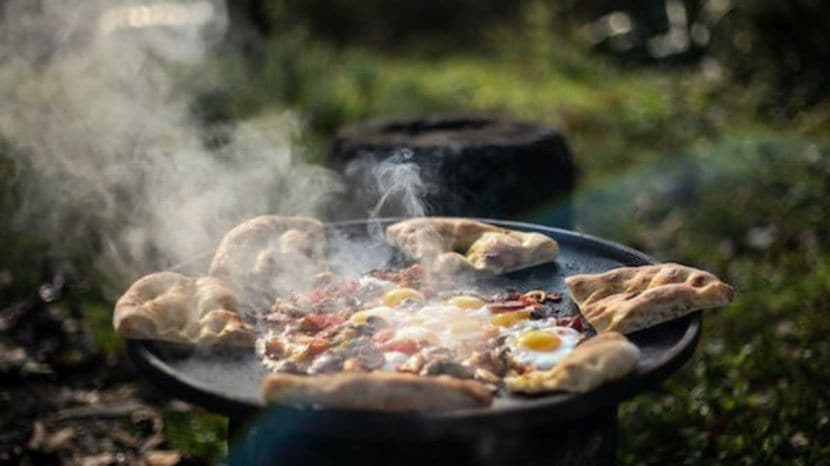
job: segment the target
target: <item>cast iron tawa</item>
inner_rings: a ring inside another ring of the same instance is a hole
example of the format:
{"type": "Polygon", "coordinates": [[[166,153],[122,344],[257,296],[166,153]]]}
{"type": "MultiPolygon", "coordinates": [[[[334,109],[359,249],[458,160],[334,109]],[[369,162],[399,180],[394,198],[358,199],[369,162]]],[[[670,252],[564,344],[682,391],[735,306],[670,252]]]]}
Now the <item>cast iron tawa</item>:
{"type": "MultiPolygon", "coordinates": [[[[301,431],[306,427],[314,433],[346,433],[350,437],[382,435],[392,424],[396,434],[412,429],[438,436],[445,428],[453,431],[482,424],[549,423],[555,419],[558,423],[589,416],[607,409],[661,381],[680,367],[692,355],[700,334],[702,319],[700,311],[627,336],[641,349],[641,358],[634,372],[623,378],[584,394],[557,393],[540,396],[499,395],[490,407],[471,409],[417,413],[379,413],[282,406],[273,406],[267,411],[292,420],[292,429],[301,431]]],[[[162,343],[131,339],[127,344],[128,354],[140,372],[171,395],[233,418],[250,417],[263,412],[265,407],[259,396],[259,384],[266,371],[252,354],[233,356],[182,356],[162,343]]],[[[616,267],[653,264],[655,260],[640,252],[612,242],[576,232],[526,223],[481,219],[486,222],[518,230],[543,233],[555,239],[561,248],[557,262],[520,271],[503,278],[506,285],[526,290],[535,289],[555,290],[567,294],[564,277],[582,273],[599,273],[616,267]]],[[[362,238],[397,219],[340,222],[327,225],[328,234],[349,238],[362,238]]],[[[206,273],[205,258],[178,269],[195,274],[206,273]]],[[[379,242],[374,247],[389,248],[379,242]]]]}

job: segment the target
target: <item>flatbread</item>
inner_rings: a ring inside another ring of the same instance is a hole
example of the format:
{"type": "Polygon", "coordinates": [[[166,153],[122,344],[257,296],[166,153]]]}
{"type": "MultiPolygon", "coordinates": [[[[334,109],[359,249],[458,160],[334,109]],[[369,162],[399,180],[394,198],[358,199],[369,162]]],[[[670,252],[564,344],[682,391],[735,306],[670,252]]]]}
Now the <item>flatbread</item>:
{"type": "Polygon", "coordinates": [[[492,394],[478,382],[458,379],[447,376],[428,377],[399,373],[373,372],[369,373],[339,373],[307,376],[278,373],[269,375],[262,384],[263,399],[268,403],[311,405],[335,409],[374,411],[420,411],[462,409],[488,406],[492,401],[492,394]]]}
{"type": "Polygon", "coordinates": [[[160,272],[143,277],[135,282],[116,303],[113,318],[113,324],[118,335],[127,338],[159,340],[177,343],[213,346],[217,345],[230,347],[253,348],[255,340],[254,332],[243,323],[238,314],[239,300],[230,288],[218,278],[213,277],[193,278],[171,272],[160,272]]]}
{"type": "Polygon", "coordinates": [[[664,263],[655,265],[617,268],[600,274],[570,276],[565,281],[583,315],[598,332],[615,331],[626,334],[681,317],[695,310],[722,306],[728,304],[734,297],[734,289],[710,273],[674,263],[664,263]]]}
{"type": "Polygon", "coordinates": [[[386,232],[388,242],[404,251],[410,258],[423,262],[431,272],[441,275],[471,274],[478,275],[491,275],[505,273],[540,264],[554,261],[558,255],[559,247],[555,240],[539,233],[529,233],[511,230],[464,218],[426,217],[406,220],[389,226],[386,232]]]}
{"type": "Polygon", "coordinates": [[[555,391],[562,391],[584,393],[606,383],[623,377],[635,368],[640,355],[639,349],[622,335],[615,332],[605,332],[587,340],[578,346],[552,369],[544,371],[531,371],[520,376],[506,378],[505,383],[510,391],[531,394],[555,391]]]}
{"type": "Polygon", "coordinates": [[[227,233],[218,246],[210,265],[209,275],[223,279],[249,303],[271,301],[274,296],[309,288],[313,283],[315,275],[330,271],[325,257],[327,245],[323,224],[317,220],[305,217],[288,217],[267,215],[251,219],[237,226],[227,233]]]}

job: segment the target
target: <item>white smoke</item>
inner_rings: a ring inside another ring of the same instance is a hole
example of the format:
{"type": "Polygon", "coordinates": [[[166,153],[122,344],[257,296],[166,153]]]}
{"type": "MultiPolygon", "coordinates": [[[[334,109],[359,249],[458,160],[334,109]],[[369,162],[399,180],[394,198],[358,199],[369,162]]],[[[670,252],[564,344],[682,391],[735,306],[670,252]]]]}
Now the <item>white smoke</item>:
{"type": "Polygon", "coordinates": [[[264,213],[314,215],[340,187],[337,177],[327,170],[298,162],[291,145],[299,129],[296,118],[289,113],[264,116],[221,129],[224,142],[215,148],[206,143],[206,131],[189,111],[198,92],[210,87],[217,77],[203,74],[184,79],[222,37],[227,27],[227,13],[223,1],[163,2],[95,0],[12,0],[4,5],[0,19],[0,137],[11,149],[21,203],[11,221],[11,227],[48,235],[56,247],[94,247],[97,265],[118,292],[136,277],[213,250],[223,233],[241,220],[264,213]]]}
{"type": "Polygon", "coordinates": [[[368,172],[371,176],[368,185],[377,188],[378,201],[369,212],[369,218],[377,218],[384,209],[389,209],[393,205],[392,216],[417,217],[426,215],[428,210],[424,197],[428,190],[428,184],[422,179],[420,167],[412,161],[413,153],[408,149],[402,149],[388,158],[373,164],[368,172]]]}

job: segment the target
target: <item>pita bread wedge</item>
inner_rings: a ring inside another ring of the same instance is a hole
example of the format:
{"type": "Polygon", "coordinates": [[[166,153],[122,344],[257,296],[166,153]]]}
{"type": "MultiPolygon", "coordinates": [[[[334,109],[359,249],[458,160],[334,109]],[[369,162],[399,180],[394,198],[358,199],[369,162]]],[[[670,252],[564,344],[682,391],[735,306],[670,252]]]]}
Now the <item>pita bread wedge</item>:
{"type": "Polygon", "coordinates": [[[316,274],[329,272],[329,267],[325,256],[327,245],[324,227],[320,221],[311,218],[266,215],[250,219],[236,226],[225,235],[217,248],[209,268],[209,275],[220,278],[226,282],[251,305],[257,298],[265,297],[266,303],[277,295],[310,287],[316,274]]]}
{"type": "Polygon", "coordinates": [[[566,283],[583,315],[598,332],[615,331],[626,334],[681,317],[693,311],[727,305],[734,297],[734,290],[711,273],[674,263],[663,263],[654,265],[617,268],[600,274],[571,276],[566,279],[566,283]]]}
{"type": "Polygon", "coordinates": [[[449,376],[423,377],[410,374],[375,372],[371,373],[341,373],[307,376],[278,373],[269,375],[262,384],[263,399],[270,403],[309,405],[338,409],[377,411],[419,411],[460,409],[487,406],[492,402],[492,393],[479,383],[471,380],[460,380],[449,376]]]}
{"type": "Polygon", "coordinates": [[[135,282],[116,303],[113,318],[114,329],[121,336],[127,338],[159,340],[184,344],[246,348],[254,348],[255,337],[252,330],[242,322],[238,313],[239,300],[227,285],[215,277],[204,277],[197,279],[171,272],[160,272],[143,277],[135,282]]]}
{"type": "Polygon", "coordinates": [[[409,257],[425,264],[430,272],[445,276],[454,275],[468,275],[483,276],[500,274],[554,261],[560,251],[556,241],[540,233],[516,231],[465,218],[427,217],[409,219],[392,225],[387,228],[387,238],[390,243],[405,252],[409,257]]]}

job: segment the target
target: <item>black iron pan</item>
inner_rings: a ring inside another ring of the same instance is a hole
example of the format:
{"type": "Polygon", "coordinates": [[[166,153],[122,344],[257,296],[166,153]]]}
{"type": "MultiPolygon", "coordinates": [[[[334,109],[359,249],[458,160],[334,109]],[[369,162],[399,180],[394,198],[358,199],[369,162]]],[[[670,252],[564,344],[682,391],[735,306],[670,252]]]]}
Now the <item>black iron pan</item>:
{"type": "MultiPolygon", "coordinates": [[[[518,422],[525,426],[583,418],[605,411],[622,401],[652,386],[678,369],[692,354],[700,334],[702,318],[699,312],[628,336],[640,348],[642,355],[635,371],[624,378],[584,394],[552,394],[540,397],[506,396],[497,398],[492,406],[484,408],[424,413],[374,413],[277,406],[268,411],[276,416],[291,420],[292,430],[353,437],[401,434],[408,431],[438,435],[447,430],[458,431],[486,424],[503,426],[518,422]],[[388,430],[394,424],[394,433],[388,430]]],[[[162,345],[150,341],[130,340],[127,345],[129,355],[139,371],[172,395],[234,418],[250,417],[264,410],[258,395],[259,380],[265,373],[253,356],[191,358],[181,359],[169,355],[162,345]]],[[[524,231],[540,232],[554,238],[560,244],[560,255],[556,263],[532,268],[509,276],[506,280],[525,289],[541,288],[565,291],[564,277],[579,273],[596,273],[620,266],[644,265],[654,263],[654,259],[640,252],[615,243],[579,233],[532,224],[482,219],[489,223],[524,231]]],[[[384,227],[394,219],[371,221],[351,221],[328,224],[329,233],[358,238],[366,236],[369,228],[384,227]]],[[[188,265],[193,274],[205,272],[203,260],[188,265]]]]}

